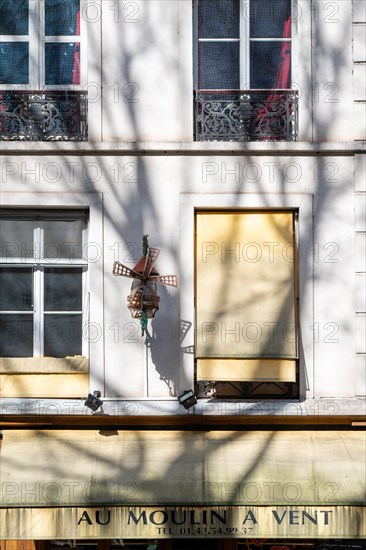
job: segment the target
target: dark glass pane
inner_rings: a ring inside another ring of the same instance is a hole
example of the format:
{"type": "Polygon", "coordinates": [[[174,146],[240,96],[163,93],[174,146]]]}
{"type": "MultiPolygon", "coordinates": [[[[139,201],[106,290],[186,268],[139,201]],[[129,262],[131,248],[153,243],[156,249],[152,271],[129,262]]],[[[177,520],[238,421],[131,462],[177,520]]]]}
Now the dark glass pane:
{"type": "Polygon", "coordinates": [[[22,258],[23,260],[29,258],[34,258],[34,238],[33,236],[34,222],[27,220],[0,220],[0,254],[2,258],[22,258]]]}
{"type": "Polygon", "coordinates": [[[82,315],[60,315],[48,314],[44,316],[44,356],[62,357],[82,354],[82,315]]]}
{"type": "Polygon", "coordinates": [[[44,226],[44,257],[48,259],[65,259],[72,260],[82,258],[82,231],[85,227],[85,222],[81,220],[60,221],[56,220],[54,221],[45,221],[44,226]]]}
{"type": "Polygon", "coordinates": [[[28,84],[29,78],[29,65],[28,61],[29,53],[29,46],[27,42],[0,42],[0,84],[28,84]]]}
{"type": "Polygon", "coordinates": [[[82,268],[45,268],[44,297],[44,307],[45,311],[82,311],[82,268]]]}
{"type": "Polygon", "coordinates": [[[198,4],[198,34],[199,38],[239,38],[239,0],[200,0],[198,4]]]}
{"type": "Polygon", "coordinates": [[[250,0],[250,38],[281,38],[283,37],[290,38],[291,34],[289,19],[291,16],[291,0],[250,0]]]}
{"type": "Polygon", "coordinates": [[[239,89],[239,42],[227,42],[222,43],[216,42],[201,42],[199,45],[199,64],[198,85],[200,89],[239,89]]]}
{"type": "Polygon", "coordinates": [[[45,75],[46,85],[76,85],[80,84],[80,43],[77,42],[73,43],[57,43],[51,42],[45,44],[45,75]]]}
{"type": "Polygon", "coordinates": [[[291,46],[289,42],[251,42],[250,49],[250,84],[252,89],[285,89],[291,87],[291,46]]]}
{"type": "Polygon", "coordinates": [[[0,314],[0,357],[33,357],[33,315],[12,315],[0,314]]]}
{"type": "Polygon", "coordinates": [[[32,311],[33,307],[32,276],[32,268],[0,267],[0,311],[32,311]]]}
{"type": "Polygon", "coordinates": [[[28,35],[28,22],[29,0],[1,0],[0,7],[0,35],[28,35]]]}
{"type": "Polygon", "coordinates": [[[80,0],[45,0],[45,32],[46,36],[55,36],[62,35],[71,36],[80,35],[80,0]]]}

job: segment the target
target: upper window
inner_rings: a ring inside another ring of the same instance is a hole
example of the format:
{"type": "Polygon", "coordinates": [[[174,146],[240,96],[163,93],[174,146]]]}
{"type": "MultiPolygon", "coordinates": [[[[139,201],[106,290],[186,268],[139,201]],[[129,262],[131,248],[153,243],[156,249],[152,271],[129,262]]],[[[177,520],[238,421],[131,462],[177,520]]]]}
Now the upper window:
{"type": "Polygon", "coordinates": [[[84,257],[87,221],[85,212],[29,211],[22,212],[9,210],[0,213],[0,357],[37,357],[44,356],[60,358],[78,355],[87,355],[86,344],[82,336],[87,314],[87,296],[86,291],[87,261],[84,257]]]}
{"type": "Polygon", "coordinates": [[[291,87],[291,0],[220,0],[199,0],[197,7],[198,23],[197,27],[198,49],[197,84],[199,89],[286,89],[291,87]]]}
{"type": "Polygon", "coordinates": [[[47,86],[60,86],[65,87],[78,86],[82,84],[81,58],[84,54],[81,35],[80,0],[45,0],[41,2],[37,0],[2,0],[0,10],[1,14],[0,23],[0,83],[9,87],[18,86],[26,86],[33,90],[42,90],[47,86]]]}
{"type": "Polygon", "coordinates": [[[196,317],[196,380],[203,385],[203,391],[225,396],[255,396],[267,391],[287,397],[295,395],[298,390],[298,362],[297,297],[298,291],[296,257],[296,211],[213,211],[196,211],[196,283],[195,287],[196,317]]]}
{"type": "Polygon", "coordinates": [[[195,74],[196,104],[196,139],[270,140],[274,139],[293,140],[296,134],[294,117],[295,95],[291,89],[292,71],[292,0],[197,0],[195,4],[195,74]],[[277,90],[276,94],[269,95],[267,90],[277,90]]]}
{"type": "Polygon", "coordinates": [[[2,0],[0,6],[0,139],[48,140],[53,139],[86,139],[86,123],[83,86],[86,82],[85,67],[85,33],[83,19],[81,15],[82,0],[2,0]]]}

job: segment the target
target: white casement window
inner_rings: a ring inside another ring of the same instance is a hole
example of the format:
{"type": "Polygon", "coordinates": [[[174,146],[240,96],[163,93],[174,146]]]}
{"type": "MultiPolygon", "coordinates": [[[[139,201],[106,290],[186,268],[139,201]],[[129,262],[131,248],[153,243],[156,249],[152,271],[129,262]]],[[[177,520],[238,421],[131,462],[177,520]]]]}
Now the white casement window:
{"type": "Polygon", "coordinates": [[[87,345],[83,333],[88,315],[87,270],[87,261],[85,257],[85,249],[87,241],[87,212],[74,210],[56,211],[31,210],[23,211],[9,209],[0,212],[0,357],[60,357],[88,355],[87,345]]]}
{"type": "Polygon", "coordinates": [[[0,83],[3,89],[33,90],[56,89],[78,90],[86,83],[85,64],[85,24],[82,15],[83,0],[1,0],[0,9],[0,83]]]}
{"type": "Polygon", "coordinates": [[[87,93],[84,88],[86,83],[86,27],[83,15],[84,0],[1,0],[0,5],[0,140],[46,141],[59,140],[87,141],[87,93]]]}
{"type": "Polygon", "coordinates": [[[294,58],[293,49],[295,0],[194,0],[194,136],[197,141],[213,140],[230,141],[295,141],[298,133],[297,110],[298,99],[296,90],[292,90],[294,58]]]}
{"type": "Polygon", "coordinates": [[[294,27],[292,14],[293,0],[196,0],[194,5],[195,39],[195,89],[237,90],[256,89],[291,89],[292,41],[294,27]]]}
{"type": "Polygon", "coordinates": [[[221,210],[197,210],[195,216],[196,238],[195,293],[196,315],[196,381],[238,382],[297,383],[298,346],[298,295],[296,239],[297,212],[289,210],[239,210],[235,211],[221,210]]]}

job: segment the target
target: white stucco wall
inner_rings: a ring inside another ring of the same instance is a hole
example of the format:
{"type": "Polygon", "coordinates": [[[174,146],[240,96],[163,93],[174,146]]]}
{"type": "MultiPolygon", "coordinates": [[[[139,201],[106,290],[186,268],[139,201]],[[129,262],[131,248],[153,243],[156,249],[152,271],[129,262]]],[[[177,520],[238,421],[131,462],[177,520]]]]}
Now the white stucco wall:
{"type": "Polygon", "coordinates": [[[59,143],[38,156],[24,147],[12,153],[13,144],[6,144],[1,155],[1,205],[45,206],[89,205],[88,196],[98,197],[92,211],[90,240],[97,242],[101,254],[91,258],[92,331],[90,336],[91,390],[100,388],[108,398],[170,398],[188,387],[193,381],[193,356],[180,350],[193,344],[193,324],[184,340],[180,342],[180,321],[193,322],[193,296],[191,290],[193,251],[192,226],[183,213],[184,196],[200,195],[200,204],[220,203],[220,195],[227,206],[246,205],[247,195],[269,207],[280,203],[294,205],[296,196],[307,196],[313,209],[306,208],[305,221],[309,230],[300,246],[302,250],[300,281],[302,292],[301,312],[306,312],[301,328],[304,346],[302,350],[302,397],[349,397],[366,394],[365,284],[366,262],[365,154],[353,155],[352,139],[365,140],[363,81],[366,58],[364,52],[366,22],[363,0],[316,1],[312,13],[308,0],[299,0],[299,14],[294,48],[296,75],[300,96],[300,139],[305,142],[336,142],[332,156],[309,150],[299,154],[297,144],[287,144],[281,153],[279,144],[262,143],[253,148],[215,150],[217,143],[194,144],[194,149],[166,153],[172,142],[191,142],[193,132],[192,81],[192,6],[189,0],[138,0],[131,2],[105,0],[92,3],[96,12],[88,11],[88,72],[90,144],[88,154],[78,153],[78,143],[63,150],[59,143]],[[112,276],[112,261],[119,260],[132,268],[141,255],[141,238],[149,233],[149,243],[162,249],[157,265],[161,274],[177,273],[181,278],[180,289],[160,288],[160,309],[150,326],[151,338],[147,347],[125,304],[130,281],[112,276]],[[148,154],[130,144],[131,156],[122,149],[121,141],[155,143],[155,152],[148,154]]]}
{"type": "MultiPolygon", "coordinates": [[[[181,353],[181,348],[193,344],[193,324],[184,341],[180,343],[180,320],[193,323],[192,265],[194,251],[192,226],[185,214],[195,206],[250,206],[254,204],[265,207],[291,206],[300,208],[301,234],[300,276],[302,323],[302,394],[311,397],[356,395],[357,375],[364,352],[362,348],[362,284],[355,289],[355,265],[358,279],[362,278],[362,256],[356,260],[355,247],[349,245],[355,240],[353,179],[354,157],[334,158],[251,156],[194,157],[174,156],[113,156],[24,157],[21,161],[11,156],[2,157],[2,205],[88,205],[87,197],[98,196],[90,223],[90,241],[97,246],[90,249],[91,277],[91,388],[104,389],[108,397],[167,397],[175,395],[193,381],[193,355],[181,353]],[[113,261],[118,260],[131,267],[140,259],[142,234],[149,234],[149,245],[162,248],[157,267],[161,274],[177,273],[181,280],[180,289],[160,287],[160,309],[149,327],[151,337],[147,343],[141,336],[138,323],[132,319],[125,303],[131,281],[112,276],[113,261]],[[194,197],[188,207],[186,196],[194,197]]],[[[359,225],[358,238],[363,239],[365,230],[359,225]]],[[[363,220],[361,203],[359,218],[363,220]]]]}

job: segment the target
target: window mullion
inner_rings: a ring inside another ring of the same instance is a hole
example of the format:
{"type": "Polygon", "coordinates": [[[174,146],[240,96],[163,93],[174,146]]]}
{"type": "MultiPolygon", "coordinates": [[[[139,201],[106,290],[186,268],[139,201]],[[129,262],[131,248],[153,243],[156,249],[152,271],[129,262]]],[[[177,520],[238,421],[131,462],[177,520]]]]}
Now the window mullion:
{"type": "Polygon", "coordinates": [[[240,86],[241,90],[250,88],[250,28],[249,13],[250,13],[248,0],[240,0],[240,51],[239,55],[240,63],[239,71],[240,77],[240,86]]]}
{"type": "Polygon", "coordinates": [[[41,6],[40,1],[30,0],[29,5],[29,86],[31,90],[37,90],[41,85],[39,70],[39,24],[41,17],[41,6]]]}
{"type": "Polygon", "coordinates": [[[44,272],[41,263],[43,252],[43,222],[38,221],[35,226],[34,233],[35,263],[34,272],[34,331],[34,356],[43,356],[43,311],[44,307],[43,302],[43,282],[44,272]]]}
{"type": "Polygon", "coordinates": [[[38,357],[43,355],[42,327],[43,323],[42,321],[43,299],[42,290],[43,282],[42,284],[43,274],[39,263],[33,267],[33,338],[34,346],[33,355],[38,357]]]}

